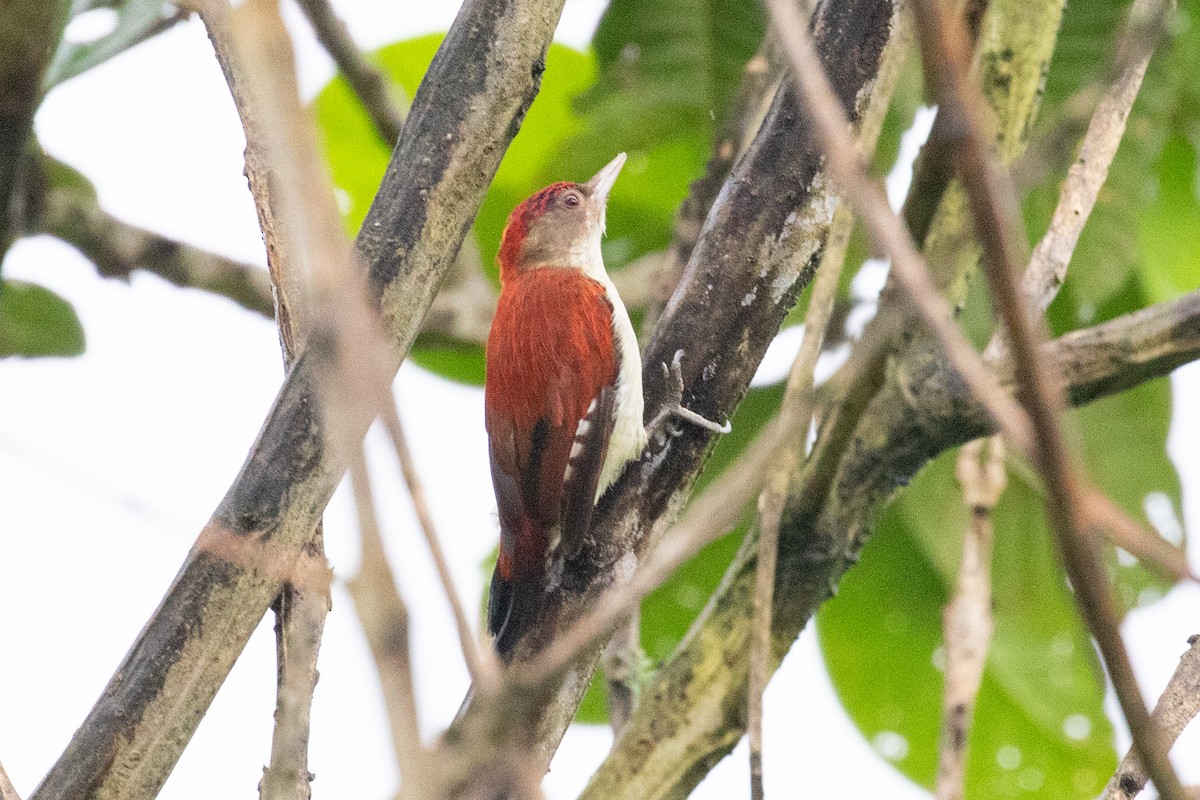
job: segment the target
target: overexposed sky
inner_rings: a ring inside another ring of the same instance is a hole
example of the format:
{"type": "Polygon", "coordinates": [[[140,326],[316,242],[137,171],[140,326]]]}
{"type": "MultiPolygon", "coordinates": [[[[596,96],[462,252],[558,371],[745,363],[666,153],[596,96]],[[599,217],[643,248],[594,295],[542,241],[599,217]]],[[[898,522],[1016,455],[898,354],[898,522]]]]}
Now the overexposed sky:
{"type": "MultiPolygon", "coordinates": [[[[152,276],[137,274],[129,284],[98,278],[90,265],[66,245],[41,237],[17,243],[4,264],[4,276],[42,283],[72,301],[88,334],[88,351],[81,359],[0,362],[0,648],[0,760],[24,797],[63,749],[169,584],[193,541],[240,466],[282,378],[275,325],[205,292],[179,290],[152,276]]],[[[243,176],[241,130],[202,27],[195,19],[57,89],[47,98],[35,125],[44,148],[95,180],[103,206],[124,220],[247,261],[264,264],[261,239],[243,176]]],[[[327,547],[336,575],[314,706],[311,759],[315,797],[388,798],[397,782],[377,680],[343,582],[358,568],[356,534],[348,492],[338,491],[327,515],[327,547]]],[[[497,532],[482,429],[482,391],[451,384],[406,364],[395,384],[402,412],[460,593],[473,609],[484,579],[478,564],[494,545],[497,532]]],[[[926,797],[869,750],[834,698],[811,631],[806,631],[772,684],[767,705],[767,789],[777,797],[793,797],[797,780],[816,797],[926,797]]],[[[450,617],[390,452],[376,430],[368,438],[377,502],[392,562],[410,610],[423,733],[431,739],[450,721],[468,684],[450,617]]],[[[270,615],[250,642],[161,795],[166,798],[252,797],[269,753],[275,677],[270,615]]],[[[1150,609],[1133,614],[1125,627],[1140,679],[1153,697],[1165,683],[1187,636],[1200,630],[1200,589],[1184,586],[1150,609]]],[[[457,2],[389,4],[356,0],[335,3],[357,40],[367,48],[449,27],[457,2]]],[[[610,744],[606,727],[578,726],[569,734],[546,784],[551,798],[572,798],[610,744]]],[[[1200,438],[1200,421],[1175,414],[1171,454],[1185,464],[1185,516],[1192,531],[1200,520],[1200,467],[1192,450],[1200,438]]],[[[332,74],[332,66],[290,4],[284,4],[297,39],[302,89],[311,96],[332,74]]],[[[694,796],[711,799],[748,797],[744,744],[694,796]]],[[[583,48],[605,4],[600,0],[568,0],[558,39],[583,48]]],[[[1200,369],[1179,371],[1177,406],[1200,406],[1200,369]]],[[[1200,736],[1192,734],[1177,750],[1189,781],[1200,782],[1200,736]]],[[[71,29],[80,38],[96,32],[94,21],[71,29]]]]}

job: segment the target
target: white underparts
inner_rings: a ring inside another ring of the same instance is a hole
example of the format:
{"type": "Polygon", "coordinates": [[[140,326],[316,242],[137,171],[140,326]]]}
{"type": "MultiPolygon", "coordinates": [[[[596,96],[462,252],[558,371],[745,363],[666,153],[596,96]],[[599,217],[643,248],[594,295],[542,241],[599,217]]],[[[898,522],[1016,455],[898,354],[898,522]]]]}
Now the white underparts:
{"type": "MultiPolygon", "coordinates": [[[[626,464],[640,456],[647,442],[643,420],[644,412],[640,350],[627,310],[604,266],[600,243],[604,225],[600,225],[589,239],[570,249],[566,266],[576,268],[603,285],[606,297],[612,307],[612,322],[615,342],[620,360],[615,388],[614,427],[597,486],[596,500],[619,477],[626,464]]],[[[577,439],[570,456],[575,457],[579,443],[578,438],[587,432],[589,424],[585,416],[577,431],[577,439]]],[[[570,480],[572,470],[569,464],[565,479],[570,480]]]]}

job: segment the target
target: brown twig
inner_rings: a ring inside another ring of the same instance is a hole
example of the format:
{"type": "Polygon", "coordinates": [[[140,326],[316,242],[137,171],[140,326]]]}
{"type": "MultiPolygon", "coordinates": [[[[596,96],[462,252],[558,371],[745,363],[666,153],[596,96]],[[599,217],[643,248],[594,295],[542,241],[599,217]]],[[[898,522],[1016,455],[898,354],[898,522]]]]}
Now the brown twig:
{"type": "Polygon", "coordinates": [[[425,497],[424,489],[414,462],[395,403],[391,402],[383,408],[381,416],[399,462],[419,524],[428,546],[446,597],[452,611],[464,659],[473,683],[486,686],[495,685],[500,668],[491,648],[481,648],[477,639],[473,634],[461,601],[454,586],[435,525],[425,497]]]}
{"type": "Polygon", "coordinates": [[[1013,185],[997,173],[984,134],[984,104],[973,86],[968,86],[969,65],[965,33],[956,19],[946,19],[938,0],[916,0],[921,47],[928,80],[935,90],[940,108],[955,116],[962,132],[955,149],[957,171],[965,186],[983,253],[983,262],[993,300],[1007,326],[1022,403],[1030,415],[1034,436],[1032,453],[1047,488],[1047,513],[1082,615],[1096,639],[1135,742],[1164,798],[1183,800],[1184,791],[1167,758],[1160,736],[1145,707],[1119,633],[1119,616],[1098,551],[1084,526],[1086,520],[1078,480],[1059,424],[1058,412],[1066,399],[1036,350],[1044,335],[1027,312],[1017,273],[1020,258],[1019,213],[1013,185]]]}
{"type": "Polygon", "coordinates": [[[0,764],[0,800],[21,800],[20,796],[11,782],[2,764],[0,764]]]}
{"type": "Polygon", "coordinates": [[[1006,483],[1003,440],[1000,436],[987,439],[977,439],[963,446],[957,460],[956,475],[962,488],[963,500],[971,515],[970,527],[964,532],[961,565],[953,597],[944,610],[943,621],[946,658],[942,732],[936,790],[937,800],[961,800],[964,792],[967,746],[975,702],[983,676],[990,640],[993,632],[991,570],[993,536],[992,511],[1006,483]],[[991,448],[985,457],[984,449],[988,444],[991,448]]]}
{"type": "Polygon", "coordinates": [[[328,0],[297,0],[298,4],[313,28],[319,41],[331,56],[353,92],[358,97],[377,132],[390,148],[398,141],[405,115],[398,100],[401,94],[400,88],[390,82],[385,74],[367,60],[355,44],[342,20],[338,18],[328,0]]]}
{"type": "Polygon", "coordinates": [[[393,751],[403,779],[411,786],[425,785],[428,772],[428,753],[421,743],[409,645],[408,611],[399,592],[383,546],[373,501],[368,470],[361,448],[352,453],[350,465],[351,482],[359,526],[360,548],[359,572],[346,583],[373,658],[381,687],[392,739],[393,751]]]}
{"type": "MultiPolygon", "coordinates": [[[[1200,635],[1193,635],[1187,640],[1190,647],[1181,657],[1180,662],[1158,701],[1152,715],[1167,741],[1173,743],[1187,726],[1200,712],[1200,635]]],[[[1121,762],[1106,788],[1101,800],[1131,800],[1141,792],[1150,778],[1135,749],[1131,748],[1121,762]]]]}
{"type": "Polygon", "coordinates": [[[778,549],[779,530],[790,482],[804,456],[808,430],[813,412],[814,370],[822,349],[823,338],[831,316],[844,263],[849,231],[853,223],[853,216],[845,205],[837,210],[830,232],[830,243],[815,278],[800,349],[791,367],[779,414],[780,435],[767,479],[758,499],[758,554],[749,658],[748,729],[751,797],[755,800],[764,799],[762,747],[764,709],[763,697],[769,677],[771,616],[778,549]]]}

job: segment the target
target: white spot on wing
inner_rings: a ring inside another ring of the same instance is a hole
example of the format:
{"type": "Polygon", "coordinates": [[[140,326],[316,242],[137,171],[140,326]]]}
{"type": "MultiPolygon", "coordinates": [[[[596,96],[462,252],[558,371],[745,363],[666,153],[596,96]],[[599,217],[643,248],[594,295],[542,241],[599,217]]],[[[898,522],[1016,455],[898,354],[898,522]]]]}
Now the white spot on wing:
{"type": "Polygon", "coordinates": [[[587,435],[588,432],[591,426],[591,421],[586,418],[581,420],[578,424],[576,432],[576,438],[577,440],[587,435]]]}
{"type": "Polygon", "coordinates": [[[572,446],[569,456],[569,460],[574,460],[583,450],[583,443],[579,441],[575,441],[572,446]]]}

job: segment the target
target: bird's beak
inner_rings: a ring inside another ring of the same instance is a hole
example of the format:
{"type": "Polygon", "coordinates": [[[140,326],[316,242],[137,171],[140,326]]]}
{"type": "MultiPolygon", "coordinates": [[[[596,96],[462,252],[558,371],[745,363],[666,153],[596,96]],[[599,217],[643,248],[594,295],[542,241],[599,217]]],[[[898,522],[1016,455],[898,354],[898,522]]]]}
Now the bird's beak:
{"type": "Polygon", "coordinates": [[[603,207],[606,203],[608,195],[620,172],[627,158],[626,153],[622,152],[599,171],[596,175],[583,185],[583,187],[592,201],[603,207]]]}

